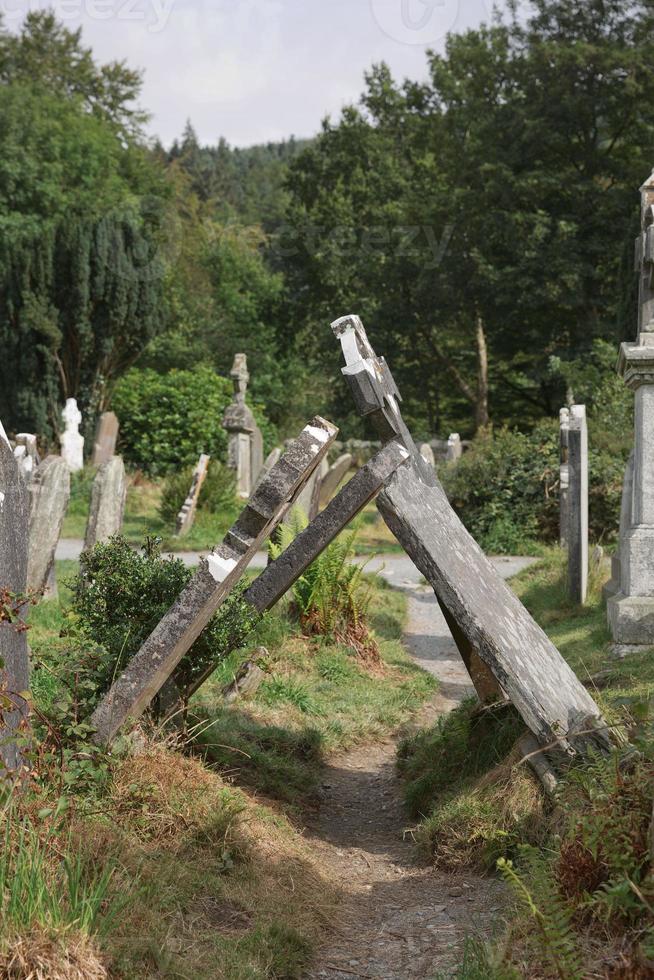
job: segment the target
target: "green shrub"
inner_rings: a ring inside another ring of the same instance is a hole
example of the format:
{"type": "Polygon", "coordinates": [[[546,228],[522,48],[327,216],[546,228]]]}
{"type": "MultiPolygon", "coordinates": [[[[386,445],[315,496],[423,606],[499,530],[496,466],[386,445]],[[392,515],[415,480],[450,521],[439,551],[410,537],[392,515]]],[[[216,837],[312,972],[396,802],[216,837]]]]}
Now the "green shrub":
{"type": "MultiPolygon", "coordinates": [[[[233,471],[217,460],[211,460],[205,480],[202,487],[198,503],[198,510],[214,514],[233,511],[235,507],[235,480],[233,471]]],[[[169,474],[164,481],[159,509],[159,513],[163,521],[169,526],[174,526],[178,515],[191,487],[193,476],[193,466],[169,474]]]]}
{"type": "Polygon", "coordinates": [[[119,417],[121,450],[128,464],[152,476],[163,475],[181,467],[195,465],[202,451],[224,462],[228,436],[222,425],[224,410],[232,399],[233,389],[231,382],[204,365],[193,371],[172,370],[163,375],[151,370],[132,369],[119,381],[114,392],[112,407],[119,417]]]}
{"type": "MultiPolygon", "coordinates": [[[[115,677],[137,651],[188,582],[193,572],[178,558],[162,558],[158,540],[148,538],[141,553],[134,551],[122,537],[116,537],[81,555],[79,573],[74,585],[72,608],[86,637],[95,644],[96,656],[89,668],[88,682],[93,689],[88,692],[89,709],[109,687],[115,677]]],[[[241,645],[260,618],[241,600],[243,587],[235,590],[200,635],[176,669],[175,680],[182,691],[209,666],[216,664],[233,649],[241,645]]],[[[68,671],[74,673],[78,666],[73,658],[68,671]]]]}

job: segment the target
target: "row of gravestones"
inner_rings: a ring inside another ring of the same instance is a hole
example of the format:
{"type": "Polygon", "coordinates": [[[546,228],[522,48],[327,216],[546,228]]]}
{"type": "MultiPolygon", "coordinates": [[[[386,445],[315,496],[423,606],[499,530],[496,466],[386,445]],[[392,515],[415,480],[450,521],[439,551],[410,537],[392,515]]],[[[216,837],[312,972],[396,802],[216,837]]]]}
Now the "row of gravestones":
{"type": "MultiPolygon", "coordinates": [[[[641,189],[641,230],[636,242],[636,269],[640,278],[638,306],[638,331],[636,343],[622,343],[618,360],[618,372],[635,394],[634,447],[628,461],[623,483],[618,546],[612,560],[611,579],[604,588],[608,622],[618,654],[654,646],[654,172],[641,189]]],[[[573,405],[560,412],[561,456],[560,483],[560,541],[568,549],[568,591],[573,600],[583,603],[586,599],[588,584],[588,445],[585,406],[573,405]]]]}
{"type": "MultiPolygon", "coordinates": [[[[426,459],[441,462],[457,462],[470,445],[470,441],[462,440],[458,433],[451,433],[447,440],[433,439],[420,445],[420,452],[426,459]]],[[[350,439],[344,442],[338,440],[334,445],[334,451],[338,453],[349,453],[359,466],[366,461],[382,447],[381,441],[350,439]]]]}

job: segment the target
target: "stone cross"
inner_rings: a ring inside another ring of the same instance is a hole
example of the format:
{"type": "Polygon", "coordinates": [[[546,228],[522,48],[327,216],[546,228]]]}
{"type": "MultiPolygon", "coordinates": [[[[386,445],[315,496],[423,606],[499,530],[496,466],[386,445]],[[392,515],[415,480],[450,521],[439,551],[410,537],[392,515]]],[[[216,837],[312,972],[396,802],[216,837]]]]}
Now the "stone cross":
{"type": "Polygon", "coordinates": [[[641,232],[636,242],[637,269],[640,277],[639,296],[638,336],[635,343],[622,343],[620,351],[618,370],[628,387],[635,392],[635,417],[633,475],[630,504],[631,513],[626,530],[621,532],[620,553],[620,591],[607,600],[607,615],[614,640],[621,645],[654,645],[654,279],[654,173],[641,188],[641,232]]]}
{"type": "Polygon", "coordinates": [[[201,490],[207,475],[210,460],[210,456],[206,454],[201,454],[198,463],[194,469],[191,486],[189,492],[177,517],[176,528],[176,536],[182,536],[190,530],[194,522],[196,511],[201,490]]]}
{"type": "Polygon", "coordinates": [[[50,455],[38,467],[30,485],[29,552],[27,581],[30,589],[40,593],[47,591],[51,596],[56,590],[53,574],[56,549],[65,517],[70,497],[70,469],[62,457],[50,455]]]}
{"type": "Polygon", "coordinates": [[[96,431],[92,463],[97,467],[110,460],[115,454],[116,447],[119,430],[119,422],[117,417],[114,412],[105,412],[100,416],[96,431]]]}
{"type": "Polygon", "coordinates": [[[91,721],[98,744],[108,744],[123,725],[138,718],[154,698],[242,576],[254,555],[280,522],[288,508],[327,453],[338,432],[334,425],[316,416],[289,447],[261,484],[221,543],[201,562],[198,570],[127,666],[93,714],[91,721]]]}
{"type": "Polygon", "coordinates": [[[81,470],[84,464],[83,453],[84,439],[78,430],[82,421],[82,416],[78,408],[76,399],[68,398],[62,414],[65,430],[60,438],[61,448],[61,454],[72,473],[81,470]]]}
{"type": "Polygon", "coordinates": [[[569,411],[568,432],[568,463],[569,481],[567,527],[568,567],[567,585],[570,598],[579,605],[585,603],[587,597],[588,579],[588,443],[585,405],[572,405],[569,411]]]}
{"type": "Polygon", "coordinates": [[[99,466],[93,482],[90,506],[85,536],[84,549],[90,551],[96,544],[106,542],[113,536],[120,533],[123,521],[127,491],[127,483],[124,463],[121,457],[115,456],[99,466]]]}
{"type": "Polygon", "coordinates": [[[567,546],[568,540],[569,505],[569,447],[568,436],[570,424],[570,411],[568,407],[560,408],[559,419],[560,427],[559,431],[560,435],[559,443],[560,447],[559,503],[560,523],[559,543],[563,547],[567,546]]]}
{"type": "Polygon", "coordinates": [[[235,471],[237,495],[246,500],[256,485],[263,466],[263,439],[253,414],[245,401],[245,397],[250,376],[247,369],[247,356],[243,353],[237,353],[230,374],[234,384],[234,399],[224,413],[223,424],[228,433],[228,466],[235,471]]]}
{"type": "Polygon", "coordinates": [[[340,339],[347,364],[343,372],[350,382],[360,411],[369,416],[384,441],[399,437],[411,454],[411,460],[391,475],[377,499],[377,505],[388,526],[435,591],[460,652],[482,699],[500,693],[509,698],[541,745],[553,744],[568,756],[598,745],[607,750],[610,744],[596,704],[561,655],[500,576],[453,511],[433,469],[423,462],[400,416],[397,393],[385,363],[374,354],[358,317],[345,317],[332,324],[335,335],[340,339]]]}
{"type": "Polygon", "coordinates": [[[25,595],[27,588],[29,502],[27,485],[20,474],[18,465],[0,423],[0,596],[3,614],[0,618],[0,764],[5,772],[15,773],[22,767],[23,761],[20,742],[21,732],[28,727],[28,704],[23,696],[29,687],[29,670],[27,636],[24,625],[27,607],[24,603],[17,611],[11,597],[25,595]],[[6,620],[9,608],[13,609],[12,621],[6,620]]]}

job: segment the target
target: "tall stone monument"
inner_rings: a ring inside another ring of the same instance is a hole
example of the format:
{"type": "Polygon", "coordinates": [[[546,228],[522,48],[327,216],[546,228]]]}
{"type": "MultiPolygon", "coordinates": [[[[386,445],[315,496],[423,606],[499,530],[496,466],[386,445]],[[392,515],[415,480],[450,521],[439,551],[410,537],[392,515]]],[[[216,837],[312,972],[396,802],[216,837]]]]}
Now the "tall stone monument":
{"type": "Polygon", "coordinates": [[[2,696],[0,703],[0,772],[14,772],[22,766],[21,746],[19,741],[21,730],[27,727],[28,705],[23,696],[29,685],[27,634],[24,629],[25,605],[18,609],[10,596],[25,595],[27,582],[29,502],[27,486],[19,471],[19,465],[13,454],[0,422],[0,592],[3,614],[0,618],[0,692],[2,696]]]}
{"type": "Polygon", "coordinates": [[[64,432],[60,438],[61,454],[71,472],[82,470],[84,463],[83,453],[84,439],[78,430],[83,419],[75,398],[68,398],[62,415],[65,426],[64,432]]]}
{"type": "Polygon", "coordinates": [[[94,466],[100,466],[104,463],[108,462],[115,454],[116,447],[119,430],[119,422],[117,417],[114,412],[106,412],[101,415],[97,426],[94,445],[93,457],[92,461],[94,466]]]}
{"type": "Polygon", "coordinates": [[[635,342],[621,344],[618,369],[627,386],[635,392],[635,419],[633,473],[629,518],[620,543],[620,592],[608,598],[607,609],[609,623],[614,640],[621,645],[654,645],[654,173],[641,188],[641,232],[636,242],[636,265],[640,275],[638,334],[635,342]]]}
{"type": "Polygon", "coordinates": [[[245,402],[245,397],[250,376],[247,369],[247,356],[243,353],[236,353],[230,375],[234,383],[234,399],[226,409],[223,420],[223,424],[228,433],[228,466],[236,473],[236,489],[239,497],[247,500],[255,487],[264,464],[263,455],[263,439],[252,412],[245,402]]]}
{"type": "Polygon", "coordinates": [[[588,585],[588,447],[586,409],[584,405],[572,405],[569,411],[568,432],[567,431],[569,485],[567,511],[567,525],[566,538],[568,550],[568,594],[573,601],[582,604],[586,601],[588,585]]]}
{"type": "Polygon", "coordinates": [[[105,542],[114,535],[118,534],[122,527],[127,491],[127,482],[124,464],[121,457],[114,456],[99,467],[93,483],[89,513],[85,536],[84,549],[89,550],[99,543],[105,542]]]}

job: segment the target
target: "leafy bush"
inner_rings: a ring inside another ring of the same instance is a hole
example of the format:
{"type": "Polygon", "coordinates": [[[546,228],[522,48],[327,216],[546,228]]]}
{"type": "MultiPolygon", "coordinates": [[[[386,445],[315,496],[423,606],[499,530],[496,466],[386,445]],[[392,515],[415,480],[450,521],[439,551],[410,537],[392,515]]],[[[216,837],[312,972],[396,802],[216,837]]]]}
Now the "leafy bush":
{"type": "Polygon", "coordinates": [[[227,434],[222,425],[224,410],[232,399],[232,383],[205,366],[200,366],[195,371],[172,370],[163,375],[151,370],[132,369],[119,381],[114,392],[112,407],[119,417],[121,448],[127,463],[151,476],[163,475],[182,467],[195,465],[202,452],[210,454],[212,458],[224,460],[227,446],[227,434]]]}
{"type": "MultiPolygon", "coordinates": [[[[209,463],[208,472],[202,487],[198,503],[198,510],[214,513],[231,512],[235,504],[235,478],[232,470],[215,459],[209,463]]],[[[166,477],[162,490],[159,513],[163,521],[170,526],[174,526],[178,515],[191,487],[193,476],[193,466],[171,473],[166,477]]]]}
{"type": "MultiPolygon", "coordinates": [[[[98,544],[92,551],[81,554],[79,574],[74,585],[72,607],[86,636],[96,645],[96,658],[89,667],[88,710],[109,687],[113,679],[137,651],[188,582],[193,572],[178,559],[161,557],[159,540],[147,539],[141,553],[134,551],[122,537],[114,537],[108,543],[98,544]]],[[[243,642],[259,618],[241,598],[243,589],[236,589],[203,631],[178,666],[174,676],[179,689],[184,691],[193,680],[243,642]]],[[[73,656],[69,669],[75,671],[78,667],[73,656]]]]}

